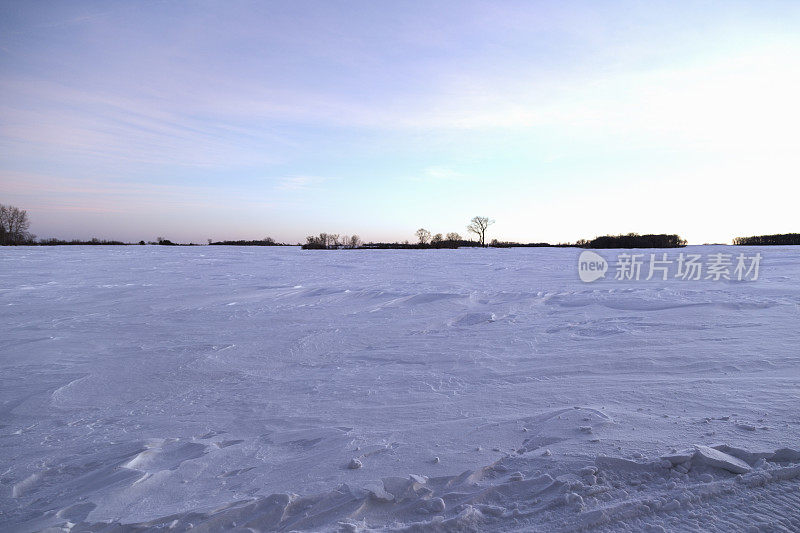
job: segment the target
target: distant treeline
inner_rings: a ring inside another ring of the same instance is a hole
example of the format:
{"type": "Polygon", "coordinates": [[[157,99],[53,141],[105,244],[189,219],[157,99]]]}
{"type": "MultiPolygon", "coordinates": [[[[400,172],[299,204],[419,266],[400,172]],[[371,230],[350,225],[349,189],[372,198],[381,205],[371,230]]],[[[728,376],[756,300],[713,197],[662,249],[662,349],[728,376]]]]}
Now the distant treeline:
{"type": "MultiPolygon", "coordinates": [[[[357,236],[337,239],[321,233],[321,236],[309,237],[301,247],[306,250],[367,249],[446,249],[487,247],[492,248],[574,247],[589,248],[670,248],[685,246],[685,241],[676,235],[637,235],[601,236],[590,241],[582,239],[576,243],[523,243],[493,240],[483,246],[478,240],[452,239],[433,240],[425,243],[397,242],[376,242],[362,243],[357,236]]],[[[47,238],[38,240],[32,239],[14,242],[14,244],[34,246],[105,245],[127,246],[135,245],[186,246],[199,246],[193,243],[186,244],[176,243],[166,238],[159,238],[155,241],[132,243],[94,238],[88,240],[47,238]]],[[[783,245],[800,244],[800,234],[780,235],[738,238],[733,241],[735,245],[783,245]]],[[[208,242],[208,245],[243,246],[296,246],[291,244],[279,243],[270,238],[258,240],[237,240],[208,242]]]]}
{"type": "MultiPolygon", "coordinates": [[[[87,241],[74,239],[72,240],[63,240],[55,238],[32,240],[21,242],[18,244],[49,246],[64,245],[150,245],[173,246],[198,246],[198,244],[192,243],[187,244],[174,242],[169,239],[160,237],[155,241],[147,241],[142,240],[137,243],[130,243],[114,240],[108,240],[93,238],[87,241]]],[[[241,240],[212,242],[209,240],[208,245],[250,246],[294,246],[277,242],[273,239],[268,237],[260,240],[241,240]]]]}
{"type": "Polygon", "coordinates": [[[656,235],[652,234],[641,235],[634,233],[613,236],[609,235],[597,237],[591,240],[581,240],[575,243],[565,243],[553,244],[541,242],[537,243],[523,243],[493,240],[487,244],[483,244],[479,241],[461,239],[456,233],[448,234],[448,238],[444,238],[440,233],[431,237],[418,230],[419,242],[411,243],[409,241],[389,243],[372,243],[360,244],[360,240],[356,237],[340,239],[339,235],[323,233],[317,236],[309,236],[302,248],[308,250],[363,249],[452,249],[466,247],[514,248],[521,247],[556,247],[605,248],[673,248],[685,246],[687,242],[676,234],[669,235],[665,234],[656,235]]]}
{"type": "Polygon", "coordinates": [[[31,246],[53,246],[76,245],[116,245],[120,246],[143,245],[180,246],[197,246],[197,244],[191,243],[185,244],[172,242],[171,240],[159,237],[157,241],[150,241],[146,242],[142,240],[137,243],[130,243],[114,240],[109,240],[94,238],[87,240],[80,240],[76,239],[68,240],[63,240],[55,238],[51,238],[34,240],[18,243],[31,246]]]}
{"type": "Polygon", "coordinates": [[[565,243],[553,244],[541,242],[539,243],[521,243],[504,241],[500,241],[493,239],[487,247],[502,248],[531,247],[573,247],[576,245],[569,243],[565,243]]]}
{"type": "Polygon", "coordinates": [[[307,237],[306,243],[302,245],[302,249],[354,249],[362,247],[362,241],[358,235],[349,236],[330,233],[320,233],[319,235],[307,237]]]}
{"type": "Polygon", "coordinates": [[[375,242],[363,243],[358,235],[351,236],[328,233],[320,233],[319,235],[307,236],[306,243],[301,246],[303,250],[368,249],[453,249],[463,247],[483,247],[479,241],[466,240],[456,233],[449,233],[446,238],[441,234],[429,235],[415,243],[407,241],[390,243],[384,242],[375,242]]]}
{"type": "Polygon", "coordinates": [[[66,245],[129,245],[129,243],[113,240],[104,240],[93,238],[88,241],[84,241],[75,239],[71,240],[63,240],[55,238],[49,238],[47,239],[41,239],[37,242],[33,242],[27,243],[33,245],[51,246],[66,245]]]}
{"type": "MultiPolygon", "coordinates": [[[[363,243],[357,234],[351,236],[329,233],[308,236],[302,248],[306,250],[313,249],[331,250],[336,249],[452,249],[466,247],[493,247],[498,248],[531,247],[629,248],[672,248],[685,246],[687,242],[677,235],[655,234],[640,235],[635,233],[614,236],[610,235],[597,237],[592,240],[581,240],[576,243],[562,243],[554,245],[547,243],[518,243],[493,239],[487,243],[486,235],[488,228],[495,222],[488,217],[476,216],[470,220],[467,230],[478,240],[466,240],[457,232],[431,234],[426,228],[419,228],[415,233],[418,242],[412,243],[408,241],[389,243],[377,242],[363,243]]],[[[77,240],[64,240],[53,238],[36,240],[36,236],[28,232],[30,222],[26,211],[17,207],[0,204],[0,245],[39,245],[46,246],[69,245],[131,245],[122,241],[93,238],[87,241],[77,240]]],[[[734,239],[734,245],[767,245],[800,244],[800,234],[788,234],[753,237],[742,237],[734,239]]],[[[256,240],[227,240],[219,241],[207,240],[207,245],[248,246],[292,246],[276,242],[271,236],[256,240]]],[[[138,245],[184,246],[197,246],[193,243],[180,244],[159,236],[155,241],[139,241],[138,245]]]]}
{"type": "Polygon", "coordinates": [[[229,240],[214,242],[209,241],[208,244],[211,245],[245,246],[290,246],[287,244],[279,243],[270,237],[259,240],[235,240],[233,241],[229,240]]]}
{"type": "MultiPolygon", "coordinates": [[[[573,244],[568,244],[528,243],[504,242],[493,240],[489,244],[483,245],[478,241],[468,240],[443,240],[424,243],[411,243],[407,242],[399,243],[366,243],[356,248],[361,249],[440,249],[473,248],[505,248],[528,247],[573,247],[573,244]]],[[[320,247],[309,246],[307,243],[302,249],[323,249],[320,247]]],[[[337,249],[335,247],[326,249],[337,249]]]]}
{"type": "MultiPolygon", "coordinates": [[[[591,240],[580,240],[575,243],[519,243],[494,239],[484,246],[478,241],[459,238],[442,238],[438,234],[426,242],[375,242],[363,243],[357,235],[350,236],[322,233],[316,236],[309,236],[301,248],[307,250],[364,249],[450,249],[476,247],[509,248],[528,247],[573,247],[599,249],[628,248],[673,248],[685,246],[687,242],[677,235],[655,234],[640,235],[635,233],[613,236],[609,235],[597,237],[591,240]]],[[[735,238],[734,245],[800,245],[800,234],[775,235],[735,238]]],[[[64,240],[51,238],[38,240],[32,239],[17,242],[17,244],[49,246],[66,245],[133,245],[122,241],[93,238],[89,240],[64,240]]],[[[260,240],[233,240],[213,241],[209,240],[208,245],[245,246],[295,246],[291,244],[280,243],[268,237],[260,240]]],[[[155,241],[138,241],[138,245],[186,246],[198,246],[194,243],[182,244],[160,237],[155,241]]]]}
{"type": "MultiPolygon", "coordinates": [[[[146,241],[142,240],[137,243],[131,243],[115,240],[110,240],[94,238],[87,240],[71,239],[73,240],[64,240],[56,238],[49,238],[36,240],[36,238],[18,239],[12,244],[34,246],[57,246],[80,245],[116,245],[120,246],[141,245],[182,246],[198,246],[198,244],[192,243],[177,243],[165,238],[160,237],[154,241],[146,241]]],[[[259,240],[242,240],[230,241],[208,242],[209,245],[254,246],[295,246],[282,243],[278,243],[270,238],[259,240]]],[[[9,244],[4,242],[0,241],[0,244],[9,244]]]]}
{"type": "Polygon", "coordinates": [[[738,237],[733,240],[734,245],[750,245],[754,246],[775,245],[800,245],[800,234],[796,233],[792,233],[788,234],[780,234],[744,237],[738,237]]]}
{"type": "Polygon", "coordinates": [[[464,240],[444,240],[425,243],[370,243],[360,246],[361,249],[454,249],[462,247],[481,247],[480,243],[476,241],[464,240]]]}
{"type": "MultiPolygon", "coordinates": [[[[302,249],[452,249],[464,247],[486,247],[503,248],[526,247],[574,247],[595,249],[674,248],[686,246],[686,241],[676,234],[650,234],[640,235],[636,233],[600,236],[590,240],[583,239],[573,243],[518,243],[493,239],[486,244],[486,231],[495,221],[487,217],[477,216],[472,218],[466,230],[477,237],[477,241],[464,239],[456,232],[433,234],[425,228],[420,228],[414,233],[419,242],[363,243],[357,234],[351,236],[327,233],[307,237],[302,249]]],[[[25,210],[14,206],[0,204],[0,245],[25,245],[48,246],[71,245],[132,245],[121,241],[93,238],[87,241],[75,239],[69,240],[50,238],[36,240],[36,236],[28,232],[30,221],[25,210]]],[[[800,233],[791,233],[734,238],[732,244],[756,246],[777,245],[800,245],[800,233]]],[[[279,243],[269,236],[259,240],[227,240],[219,241],[207,240],[207,245],[248,246],[294,246],[290,244],[279,243]]],[[[139,241],[138,245],[197,246],[193,243],[181,244],[159,236],[155,241],[139,241]]]]}
{"type": "Polygon", "coordinates": [[[580,240],[574,245],[581,248],[600,249],[633,248],[674,248],[686,246],[686,241],[676,234],[650,234],[640,235],[636,233],[628,233],[630,234],[612,236],[612,235],[601,236],[589,241],[587,240],[580,240]]]}

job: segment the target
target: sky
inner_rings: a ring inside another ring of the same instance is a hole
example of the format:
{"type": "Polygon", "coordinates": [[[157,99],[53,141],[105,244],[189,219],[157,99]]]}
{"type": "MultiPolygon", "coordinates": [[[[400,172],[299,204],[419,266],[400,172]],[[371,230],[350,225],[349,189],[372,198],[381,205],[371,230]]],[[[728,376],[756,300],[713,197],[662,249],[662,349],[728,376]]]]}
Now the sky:
{"type": "Polygon", "coordinates": [[[0,5],[0,203],[26,208],[38,237],[152,240],[159,236],[182,242],[272,237],[282,242],[299,242],[318,232],[360,235],[365,241],[413,240],[417,228],[465,234],[470,217],[481,215],[495,219],[487,238],[525,242],[564,242],[616,233],[678,233],[694,244],[729,241],[736,236],[800,231],[797,202],[800,197],[800,2],[794,1],[444,1],[71,1],[1,0],[0,5]]]}

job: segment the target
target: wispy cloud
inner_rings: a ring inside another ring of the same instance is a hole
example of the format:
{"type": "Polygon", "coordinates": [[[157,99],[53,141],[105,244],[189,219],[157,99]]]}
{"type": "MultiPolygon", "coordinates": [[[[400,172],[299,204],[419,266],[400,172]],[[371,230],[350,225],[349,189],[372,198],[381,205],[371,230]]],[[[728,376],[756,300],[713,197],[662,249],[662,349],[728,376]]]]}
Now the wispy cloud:
{"type": "Polygon", "coordinates": [[[73,211],[115,213],[134,213],[140,211],[144,205],[162,209],[181,208],[213,209],[218,206],[220,197],[241,207],[258,206],[269,206],[270,202],[265,200],[268,196],[248,189],[227,187],[222,190],[217,186],[189,184],[179,185],[173,184],[141,183],[111,179],[63,177],[58,175],[12,171],[0,169],[0,194],[32,210],[73,211]]]}
{"type": "Polygon", "coordinates": [[[83,90],[60,85],[55,83],[5,79],[0,84],[0,89],[7,97],[0,106],[3,121],[0,127],[0,143],[14,146],[15,151],[40,150],[122,162],[153,164],[170,164],[193,167],[217,167],[271,163],[281,158],[276,155],[288,142],[268,130],[258,130],[246,125],[238,126],[235,121],[212,120],[198,116],[200,110],[175,107],[137,96],[103,95],[91,89],[83,90]]]}

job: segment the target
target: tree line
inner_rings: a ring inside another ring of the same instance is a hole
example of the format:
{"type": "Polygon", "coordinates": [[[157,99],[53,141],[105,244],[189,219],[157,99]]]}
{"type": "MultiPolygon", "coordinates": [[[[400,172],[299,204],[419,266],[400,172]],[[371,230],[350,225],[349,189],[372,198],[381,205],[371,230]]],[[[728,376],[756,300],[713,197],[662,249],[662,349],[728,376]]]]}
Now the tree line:
{"type": "Polygon", "coordinates": [[[212,239],[208,239],[208,245],[217,245],[240,246],[287,246],[287,244],[276,242],[273,238],[269,236],[259,240],[233,240],[213,241],[212,239]]]}
{"type": "Polygon", "coordinates": [[[580,240],[575,243],[575,246],[583,248],[600,249],[623,248],[674,248],[686,246],[687,241],[683,239],[677,234],[650,234],[640,235],[636,233],[628,233],[614,236],[610,235],[601,236],[591,240],[580,240]]]}
{"type": "Polygon", "coordinates": [[[466,229],[478,239],[476,240],[466,240],[456,232],[433,234],[425,228],[420,228],[415,232],[416,242],[370,243],[361,245],[350,243],[345,239],[341,243],[338,235],[322,233],[318,236],[309,236],[302,249],[331,249],[354,248],[377,249],[411,249],[481,247],[505,248],[524,247],[573,247],[598,249],[607,248],[673,248],[686,246],[686,240],[675,234],[648,234],[642,235],[635,233],[599,236],[591,240],[582,239],[574,243],[560,243],[555,245],[543,242],[535,243],[521,243],[492,239],[487,245],[486,238],[487,230],[495,221],[487,217],[477,216],[472,218],[466,229]]]}
{"type": "Polygon", "coordinates": [[[788,234],[778,234],[757,236],[745,237],[738,237],[733,240],[734,245],[762,246],[767,245],[800,245],[800,233],[790,233],[788,234]]]}
{"type": "MultiPolygon", "coordinates": [[[[493,239],[487,243],[487,233],[494,220],[484,216],[474,216],[465,228],[475,239],[465,239],[458,232],[434,233],[420,227],[414,234],[417,242],[363,243],[358,235],[348,235],[325,233],[307,237],[302,249],[415,249],[438,248],[481,247],[509,248],[516,247],[573,247],[597,249],[606,248],[673,248],[685,246],[687,241],[676,234],[641,234],[635,233],[599,236],[590,240],[582,239],[574,243],[519,243],[493,239]]],[[[36,236],[29,232],[30,220],[26,210],[14,206],[0,204],[0,245],[126,245],[130,243],[114,240],[104,240],[93,238],[87,241],[77,240],[64,240],[52,238],[36,240],[36,236]]],[[[732,244],[753,246],[776,245],[800,245],[800,233],[791,233],[734,238],[732,244]]],[[[208,245],[253,246],[292,246],[276,241],[270,237],[256,240],[230,240],[214,241],[208,238],[208,245]]],[[[140,246],[145,244],[175,246],[179,244],[159,236],[155,241],[139,241],[140,246]]]]}
{"type": "Polygon", "coordinates": [[[307,242],[301,246],[304,249],[352,249],[361,247],[362,241],[358,235],[354,235],[350,236],[331,233],[320,233],[319,235],[307,237],[307,242]]]}
{"type": "Polygon", "coordinates": [[[475,216],[471,220],[467,227],[468,232],[475,234],[477,241],[464,239],[458,232],[450,232],[446,234],[439,233],[433,234],[425,228],[420,228],[415,232],[416,244],[407,240],[401,243],[397,242],[392,243],[372,242],[364,244],[356,234],[350,237],[334,234],[324,233],[306,238],[306,243],[302,245],[302,249],[353,249],[357,248],[374,249],[413,249],[436,248],[487,247],[485,240],[488,227],[496,222],[487,217],[475,216]]]}

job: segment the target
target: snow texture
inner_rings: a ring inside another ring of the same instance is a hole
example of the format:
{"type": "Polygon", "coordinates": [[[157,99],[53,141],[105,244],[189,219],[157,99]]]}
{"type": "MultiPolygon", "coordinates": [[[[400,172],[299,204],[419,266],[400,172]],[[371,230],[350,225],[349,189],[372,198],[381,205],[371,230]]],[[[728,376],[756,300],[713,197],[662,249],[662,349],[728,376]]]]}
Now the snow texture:
{"type": "MultiPolygon", "coordinates": [[[[586,285],[577,278],[577,249],[525,249],[303,252],[295,248],[7,247],[0,250],[0,523],[1,531],[329,531],[799,531],[800,522],[800,248],[760,248],[764,257],[759,281],[599,281],[586,285]]],[[[689,247],[695,253],[731,252],[731,248],[689,247]]]]}

